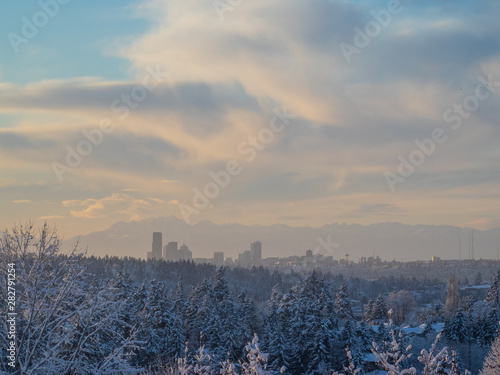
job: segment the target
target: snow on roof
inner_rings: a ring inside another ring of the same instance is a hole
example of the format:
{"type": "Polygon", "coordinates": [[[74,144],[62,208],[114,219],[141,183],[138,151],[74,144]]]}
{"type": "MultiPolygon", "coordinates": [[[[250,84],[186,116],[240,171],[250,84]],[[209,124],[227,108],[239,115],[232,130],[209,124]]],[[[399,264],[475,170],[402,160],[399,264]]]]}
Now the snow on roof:
{"type": "MultiPolygon", "coordinates": [[[[422,324],[417,327],[411,327],[408,325],[403,326],[399,327],[395,327],[396,331],[400,329],[406,334],[422,334],[426,327],[426,324],[422,324]]],[[[434,323],[436,324],[432,324],[432,329],[435,333],[439,333],[444,327],[444,323],[434,323]]],[[[371,328],[375,333],[378,333],[379,329],[379,325],[372,325],[371,328]]],[[[389,328],[387,323],[385,323],[386,328],[389,328]]]]}
{"type": "Polygon", "coordinates": [[[466,286],[462,288],[461,289],[461,290],[472,289],[488,289],[492,286],[488,284],[480,284],[482,285],[478,285],[466,286]]]}

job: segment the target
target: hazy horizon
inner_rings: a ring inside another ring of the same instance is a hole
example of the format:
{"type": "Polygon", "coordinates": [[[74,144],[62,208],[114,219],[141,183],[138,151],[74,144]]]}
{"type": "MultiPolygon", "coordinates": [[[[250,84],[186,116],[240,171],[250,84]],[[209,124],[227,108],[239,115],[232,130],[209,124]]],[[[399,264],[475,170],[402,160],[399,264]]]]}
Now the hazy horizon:
{"type": "Polygon", "coordinates": [[[226,257],[237,259],[238,255],[249,249],[252,241],[262,241],[262,258],[297,256],[304,256],[307,250],[312,250],[314,254],[333,257],[335,259],[344,259],[346,252],[350,254],[352,262],[362,257],[378,256],[383,260],[396,260],[401,261],[420,260],[429,261],[434,255],[443,259],[498,259],[500,228],[491,229],[486,231],[474,230],[474,245],[470,244],[472,228],[448,226],[416,225],[412,226],[393,222],[371,224],[366,226],[358,224],[332,223],[315,228],[309,226],[295,227],[282,224],[272,225],[253,225],[249,226],[231,223],[219,224],[206,220],[191,225],[174,216],[130,222],[119,222],[106,229],[81,236],[70,238],[65,236],[65,247],[69,250],[78,238],[82,248],[88,248],[88,255],[102,256],[106,255],[123,257],[128,256],[139,258],[146,258],[147,252],[151,251],[152,233],[160,231],[163,235],[163,246],[172,241],[187,245],[192,252],[193,258],[213,258],[214,252],[223,252],[226,257]]]}

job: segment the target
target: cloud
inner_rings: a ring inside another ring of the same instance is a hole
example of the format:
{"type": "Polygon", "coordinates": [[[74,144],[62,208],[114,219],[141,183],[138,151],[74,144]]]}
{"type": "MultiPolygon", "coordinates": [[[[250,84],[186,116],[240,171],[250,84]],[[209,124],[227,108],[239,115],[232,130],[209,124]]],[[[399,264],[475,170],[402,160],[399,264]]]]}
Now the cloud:
{"type": "Polygon", "coordinates": [[[89,199],[85,200],[68,200],[62,201],[62,205],[66,207],[74,207],[89,206],[97,202],[97,200],[95,199],[89,199]]]}
{"type": "Polygon", "coordinates": [[[65,216],[59,215],[49,215],[45,216],[41,216],[37,219],[44,220],[61,220],[66,218],[65,216]]]}
{"type": "Polygon", "coordinates": [[[21,200],[14,200],[13,203],[20,204],[29,204],[34,203],[33,201],[25,199],[21,200]]]}
{"type": "Polygon", "coordinates": [[[353,43],[355,26],[362,28],[373,18],[369,12],[380,10],[385,4],[378,3],[348,4],[338,1],[321,0],[313,5],[296,0],[265,1],[258,0],[238,6],[221,22],[210,2],[200,4],[193,0],[178,2],[165,0],[148,3],[154,11],[157,27],[122,51],[122,55],[132,60],[138,67],[156,63],[163,63],[171,73],[172,82],[203,82],[207,83],[238,82],[250,94],[260,100],[271,98],[292,108],[302,117],[312,121],[335,125],[345,125],[365,103],[366,98],[348,94],[360,82],[378,91],[379,84],[388,82],[396,86],[401,81],[406,87],[403,93],[398,86],[379,95],[369,95],[370,101],[382,105],[396,101],[393,108],[404,114],[415,115],[413,96],[421,93],[419,86],[432,86],[425,92],[432,95],[423,103],[432,104],[431,97],[440,95],[439,85],[448,86],[452,75],[459,81],[486,59],[494,57],[498,52],[500,43],[495,36],[500,28],[495,26],[490,12],[497,10],[499,6],[482,2],[475,7],[473,13],[463,11],[468,5],[450,7],[450,3],[436,4],[405,4],[403,12],[393,16],[393,20],[356,59],[351,65],[346,62],[339,46],[341,42],[353,43]],[[415,31],[402,37],[399,32],[409,26],[415,31]],[[203,39],[192,37],[203,34],[203,39]]]}
{"type": "Polygon", "coordinates": [[[149,198],[147,199],[155,203],[165,204],[165,201],[161,199],[155,198],[149,198]]]}
{"type": "Polygon", "coordinates": [[[78,207],[81,209],[74,209],[70,210],[71,216],[75,218],[88,219],[100,219],[112,217],[117,218],[121,218],[125,220],[140,220],[153,215],[165,214],[165,210],[169,205],[176,204],[175,201],[166,201],[162,199],[152,197],[146,198],[135,197],[129,194],[119,193],[114,193],[108,196],[98,199],[93,198],[82,200],[63,201],[62,204],[66,207],[78,207]]]}
{"type": "Polygon", "coordinates": [[[118,81],[104,77],[80,77],[65,79],[42,79],[24,84],[0,83],[0,112],[8,127],[0,129],[0,187],[10,203],[27,198],[35,203],[17,209],[37,208],[45,199],[63,201],[54,216],[63,216],[72,230],[85,221],[81,228],[99,227],[120,220],[175,214],[179,203],[191,204],[194,189],[202,189],[211,179],[209,172],[223,171],[228,160],[237,160],[244,169],[197,219],[254,223],[284,221],[296,225],[319,225],[341,219],[370,222],[399,216],[414,222],[433,220],[458,224],[474,220],[465,216],[477,210],[498,217],[498,211],[491,212],[499,194],[498,154],[500,94],[487,99],[455,133],[442,119],[444,112],[474,93],[478,74],[500,76],[499,3],[483,1],[473,3],[462,1],[410,2],[375,39],[347,64],[339,46],[341,42],[353,43],[354,27],[363,28],[388,2],[354,2],[319,0],[313,4],[298,0],[255,0],[241,3],[221,21],[211,2],[156,0],[140,3],[141,14],[148,16],[152,27],[142,35],[135,35],[124,45],[111,49],[132,64],[129,80],[118,81]],[[436,127],[444,127],[449,137],[400,188],[397,193],[391,195],[382,173],[397,170],[400,156],[407,158],[418,140],[429,138],[436,127]],[[75,149],[85,137],[81,131],[96,129],[101,118],[109,118],[116,127],[59,185],[50,165],[54,160],[64,164],[68,147],[75,149]],[[248,163],[237,149],[269,124],[275,108],[284,108],[298,116],[248,163]],[[110,106],[140,84],[148,66],[161,66],[170,76],[124,117],[110,106]],[[439,209],[449,216],[432,212],[439,209]]]}
{"type": "MultiPolygon", "coordinates": [[[[118,214],[128,214],[132,210],[140,206],[146,206],[150,204],[142,199],[136,199],[130,195],[119,193],[113,193],[111,196],[96,200],[97,199],[89,199],[82,201],[73,201],[68,205],[73,206],[87,207],[84,209],[79,211],[75,210],[69,211],[73,217],[90,219],[95,218],[100,218],[118,214]]],[[[62,204],[68,206],[67,202],[62,204]]]]}

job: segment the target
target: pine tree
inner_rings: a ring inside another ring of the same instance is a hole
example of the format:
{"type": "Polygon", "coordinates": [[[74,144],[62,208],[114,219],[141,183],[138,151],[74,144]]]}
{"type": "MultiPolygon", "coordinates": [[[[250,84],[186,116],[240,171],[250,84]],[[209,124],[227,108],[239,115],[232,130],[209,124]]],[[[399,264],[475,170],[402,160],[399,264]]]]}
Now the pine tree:
{"type": "Polygon", "coordinates": [[[458,279],[456,274],[452,274],[448,279],[446,299],[445,308],[446,312],[451,313],[451,314],[455,313],[458,307],[459,299],[459,290],[458,279]]]}
{"type": "Polygon", "coordinates": [[[212,309],[213,298],[212,291],[212,285],[207,279],[203,279],[195,288],[193,288],[189,296],[185,314],[185,327],[186,339],[188,342],[189,347],[193,347],[197,348],[205,344],[199,341],[202,336],[201,333],[206,331],[212,309]]]}
{"type": "Polygon", "coordinates": [[[484,361],[483,366],[481,373],[483,375],[500,375],[500,338],[497,337],[493,343],[487,356],[484,361]]]}
{"type": "Polygon", "coordinates": [[[213,288],[214,296],[217,302],[221,302],[223,299],[227,297],[229,293],[229,289],[227,285],[227,283],[224,277],[225,271],[226,270],[222,267],[221,267],[217,269],[215,276],[215,283],[213,288]]]}
{"type": "Polygon", "coordinates": [[[373,322],[374,319],[373,315],[374,305],[374,301],[370,299],[364,307],[364,317],[365,321],[370,323],[373,322]]]}
{"type": "Polygon", "coordinates": [[[243,339],[247,341],[250,340],[254,332],[256,332],[258,327],[257,318],[255,307],[252,299],[248,298],[247,292],[243,291],[238,297],[238,309],[237,316],[240,318],[238,319],[241,329],[240,333],[243,339]]]}
{"type": "Polygon", "coordinates": [[[388,321],[388,317],[387,312],[388,310],[386,306],[385,301],[381,294],[379,294],[373,305],[372,319],[371,323],[381,325],[387,322],[388,321]]]}
{"type": "Polygon", "coordinates": [[[499,309],[500,307],[500,269],[496,274],[490,287],[488,293],[486,297],[486,302],[487,302],[494,308],[499,309]]]}
{"type": "Polygon", "coordinates": [[[182,279],[182,278],[178,281],[176,288],[173,293],[171,297],[174,306],[174,310],[177,316],[182,317],[184,316],[186,308],[187,307],[186,302],[184,298],[184,285],[182,279]]]}
{"type": "Polygon", "coordinates": [[[303,333],[307,337],[305,350],[306,356],[310,360],[306,363],[308,372],[312,372],[320,368],[331,364],[332,360],[330,353],[330,349],[332,344],[331,329],[329,321],[326,317],[327,312],[323,303],[323,299],[321,296],[317,303],[313,303],[306,319],[306,332],[303,333]]]}
{"type": "Polygon", "coordinates": [[[184,352],[185,340],[185,336],[182,319],[174,312],[176,311],[171,311],[171,319],[170,324],[168,328],[166,352],[169,360],[180,358],[183,356],[184,352]]]}
{"type": "Polygon", "coordinates": [[[267,365],[268,353],[262,353],[260,350],[258,341],[259,341],[257,334],[255,334],[253,339],[251,343],[249,342],[245,348],[247,352],[247,361],[242,363],[242,375],[270,375],[271,371],[267,370],[267,365]]]}
{"type": "Polygon", "coordinates": [[[236,371],[236,367],[234,363],[231,360],[228,354],[228,358],[222,363],[221,371],[220,369],[220,375],[238,375],[236,371]]]}
{"type": "Polygon", "coordinates": [[[346,320],[345,324],[341,332],[340,336],[343,347],[348,351],[351,358],[345,357],[342,364],[345,368],[349,366],[349,361],[356,366],[360,368],[362,367],[364,354],[363,346],[361,342],[359,337],[359,333],[354,320],[348,319],[350,320],[346,320]]]}
{"type": "Polygon", "coordinates": [[[344,320],[350,320],[354,319],[354,315],[352,309],[350,300],[347,294],[347,285],[343,283],[340,287],[336,296],[335,306],[339,319],[344,320]]]}
{"type": "Polygon", "coordinates": [[[417,370],[413,367],[408,367],[407,362],[411,354],[406,354],[411,348],[411,346],[405,347],[402,346],[402,340],[398,338],[393,329],[390,330],[391,341],[384,343],[387,350],[381,350],[379,346],[374,342],[372,351],[380,365],[384,367],[386,371],[388,371],[390,375],[415,375],[417,370]]]}
{"type": "Polygon", "coordinates": [[[192,367],[192,374],[201,375],[209,375],[213,372],[211,357],[207,350],[203,346],[198,349],[198,352],[194,355],[194,359],[192,367]]]}
{"type": "Polygon", "coordinates": [[[137,362],[140,366],[145,366],[154,360],[165,355],[167,351],[168,337],[169,330],[172,323],[172,317],[168,308],[166,290],[163,284],[155,280],[152,280],[149,287],[144,308],[141,314],[142,325],[141,330],[141,336],[144,342],[136,356],[137,362]]]}
{"type": "Polygon", "coordinates": [[[487,346],[492,344],[492,343],[498,335],[500,317],[496,308],[493,308],[488,314],[485,321],[484,335],[483,345],[487,346]]]}

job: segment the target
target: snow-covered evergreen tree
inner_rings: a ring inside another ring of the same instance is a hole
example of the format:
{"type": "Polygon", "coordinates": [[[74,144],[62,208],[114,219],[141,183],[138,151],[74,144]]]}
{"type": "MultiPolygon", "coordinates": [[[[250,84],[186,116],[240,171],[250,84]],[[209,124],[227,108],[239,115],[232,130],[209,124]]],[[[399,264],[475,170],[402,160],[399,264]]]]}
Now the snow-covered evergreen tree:
{"type": "Polygon", "coordinates": [[[373,310],[371,316],[372,320],[369,322],[373,324],[380,325],[385,323],[388,321],[388,317],[387,312],[388,310],[385,303],[385,300],[381,294],[379,294],[373,305],[373,310]]]}
{"type": "Polygon", "coordinates": [[[339,289],[336,295],[335,306],[336,311],[338,316],[340,320],[350,320],[354,319],[354,315],[352,309],[351,302],[347,294],[347,284],[342,284],[339,289]]]}
{"type": "Polygon", "coordinates": [[[373,315],[374,301],[370,299],[364,307],[364,320],[367,322],[373,322],[374,318],[373,315]]]}
{"type": "Polygon", "coordinates": [[[484,361],[483,366],[481,373],[483,375],[500,375],[500,337],[497,337],[493,343],[487,356],[484,361]]]}
{"type": "Polygon", "coordinates": [[[270,375],[271,371],[267,369],[268,354],[260,352],[259,343],[259,339],[256,333],[251,343],[249,342],[245,347],[247,354],[246,353],[247,360],[242,363],[242,375],[270,375]]]}
{"type": "Polygon", "coordinates": [[[412,354],[406,354],[411,348],[411,346],[403,347],[402,348],[401,341],[397,336],[393,328],[390,332],[391,342],[384,345],[387,349],[382,351],[379,346],[374,341],[372,351],[380,365],[387,371],[389,375],[416,375],[416,368],[407,366],[408,359],[412,354]]]}
{"type": "Polygon", "coordinates": [[[498,271],[493,279],[487,295],[486,298],[486,302],[490,304],[493,308],[500,309],[500,271],[498,271]]]}

